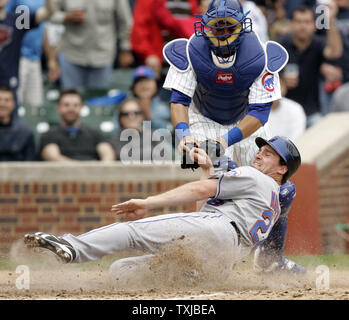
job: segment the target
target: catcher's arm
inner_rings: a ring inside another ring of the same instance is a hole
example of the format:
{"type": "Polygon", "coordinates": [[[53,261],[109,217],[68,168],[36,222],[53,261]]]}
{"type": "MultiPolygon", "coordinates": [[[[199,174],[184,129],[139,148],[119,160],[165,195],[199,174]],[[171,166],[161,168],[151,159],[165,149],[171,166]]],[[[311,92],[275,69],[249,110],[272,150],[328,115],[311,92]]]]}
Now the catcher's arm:
{"type": "Polygon", "coordinates": [[[189,152],[191,150],[185,145],[188,143],[197,143],[197,141],[192,137],[190,132],[189,125],[188,107],[180,103],[171,103],[171,120],[177,136],[179,141],[178,150],[181,155],[185,151],[189,152]]]}
{"type": "Polygon", "coordinates": [[[195,169],[200,167],[190,159],[189,154],[190,150],[194,147],[199,145],[198,141],[191,136],[189,125],[188,106],[180,103],[171,103],[171,115],[172,123],[175,129],[175,133],[179,141],[178,147],[177,148],[179,153],[182,157],[181,168],[184,169],[189,169],[187,168],[195,169]]]}

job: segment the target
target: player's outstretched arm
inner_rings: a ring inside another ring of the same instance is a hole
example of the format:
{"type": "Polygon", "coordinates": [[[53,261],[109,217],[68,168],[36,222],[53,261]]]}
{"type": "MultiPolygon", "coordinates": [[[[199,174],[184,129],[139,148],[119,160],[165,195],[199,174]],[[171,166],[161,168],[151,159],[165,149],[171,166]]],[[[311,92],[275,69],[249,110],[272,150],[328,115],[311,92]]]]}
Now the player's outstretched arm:
{"type": "Polygon", "coordinates": [[[215,179],[211,180],[202,180],[188,183],[159,195],[149,197],[145,199],[134,199],[118,204],[112,206],[111,211],[117,214],[125,214],[129,220],[132,220],[142,218],[149,210],[162,208],[168,206],[182,205],[184,204],[206,199],[215,196],[217,187],[218,180],[215,179]]]}

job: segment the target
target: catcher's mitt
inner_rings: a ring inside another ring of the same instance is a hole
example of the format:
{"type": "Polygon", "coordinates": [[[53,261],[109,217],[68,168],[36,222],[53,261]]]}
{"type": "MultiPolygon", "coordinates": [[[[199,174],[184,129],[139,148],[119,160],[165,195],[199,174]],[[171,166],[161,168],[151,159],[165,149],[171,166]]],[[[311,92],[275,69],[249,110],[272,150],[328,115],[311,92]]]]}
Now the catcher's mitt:
{"type": "MultiPolygon", "coordinates": [[[[199,146],[193,143],[188,143],[185,145],[191,149],[194,147],[198,147],[204,150],[210,158],[212,162],[214,162],[219,158],[224,155],[225,151],[223,146],[222,145],[222,144],[215,140],[209,139],[206,140],[202,142],[201,142],[199,146]]],[[[189,152],[184,152],[183,155],[181,167],[183,169],[189,169],[187,168],[194,170],[198,168],[199,168],[199,164],[191,159],[190,160],[189,152]]]]}
{"type": "MultiPolygon", "coordinates": [[[[198,168],[199,168],[199,164],[191,159],[189,153],[190,152],[184,151],[183,153],[181,167],[183,169],[190,169],[194,170],[198,168]]],[[[199,147],[194,143],[189,142],[185,144],[190,150],[195,147],[199,147]]]]}
{"type": "Polygon", "coordinates": [[[206,140],[200,143],[199,148],[203,149],[210,158],[212,162],[214,162],[219,158],[224,155],[225,151],[225,150],[221,143],[215,140],[209,139],[206,140]]]}

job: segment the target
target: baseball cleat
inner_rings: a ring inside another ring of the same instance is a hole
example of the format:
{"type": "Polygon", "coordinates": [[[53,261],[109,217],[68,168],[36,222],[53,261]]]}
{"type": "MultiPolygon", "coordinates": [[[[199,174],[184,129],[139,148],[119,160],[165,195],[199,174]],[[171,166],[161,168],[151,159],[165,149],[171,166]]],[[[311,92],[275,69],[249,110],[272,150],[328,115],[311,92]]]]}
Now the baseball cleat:
{"type": "Polygon", "coordinates": [[[24,243],[30,248],[42,248],[47,249],[51,251],[56,254],[56,255],[62,262],[66,263],[70,263],[76,258],[76,253],[74,249],[70,243],[63,239],[52,235],[40,232],[29,233],[24,235],[24,243]]]}
{"type": "Polygon", "coordinates": [[[297,274],[301,275],[307,273],[307,269],[304,267],[300,265],[295,262],[284,257],[283,256],[280,263],[279,261],[279,269],[283,271],[288,271],[297,274]]]}

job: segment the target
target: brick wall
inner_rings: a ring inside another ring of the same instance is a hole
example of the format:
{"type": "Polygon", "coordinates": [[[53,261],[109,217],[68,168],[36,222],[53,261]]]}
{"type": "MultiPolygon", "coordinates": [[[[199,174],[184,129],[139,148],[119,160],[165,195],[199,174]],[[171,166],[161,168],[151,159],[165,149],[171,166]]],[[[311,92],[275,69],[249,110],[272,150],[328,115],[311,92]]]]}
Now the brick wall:
{"type": "MultiPolygon", "coordinates": [[[[51,232],[55,234],[72,233],[76,235],[106,224],[112,223],[120,219],[110,212],[111,205],[132,198],[143,198],[150,195],[165,191],[189,181],[199,178],[199,172],[193,172],[180,169],[179,164],[149,165],[132,165],[124,166],[119,163],[105,164],[90,162],[92,163],[65,164],[49,163],[0,163],[0,254],[6,255],[14,241],[21,239],[24,233],[32,231],[40,231],[51,232]]],[[[313,163],[317,168],[318,190],[313,192],[319,194],[318,220],[320,225],[321,249],[323,253],[346,252],[346,242],[336,234],[335,227],[337,223],[348,223],[349,217],[349,148],[345,148],[342,153],[337,153],[332,160],[323,165],[324,155],[319,156],[321,163],[317,164],[315,160],[311,161],[304,156],[303,162],[313,163]]],[[[300,193],[296,199],[301,200],[294,204],[288,235],[290,245],[294,243],[295,236],[301,243],[304,236],[309,231],[309,227],[305,232],[297,233],[299,218],[305,214],[304,210],[306,202],[310,199],[297,183],[297,190],[304,194],[303,200],[300,193]]],[[[194,210],[193,205],[168,208],[151,214],[157,214],[161,212],[186,212],[194,210]]],[[[293,254],[302,253],[298,247],[292,249],[288,244],[287,249],[291,249],[293,254]]],[[[304,145],[302,150],[309,150],[310,146],[304,145]]],[[[313,245],[305,238],[310,249],[313,245]]]]}
{"type": "Polygon", "coordinates": [[[349,223],[349,148],[339,157],[330,163],[324,168],[319,171],[319,185],[320,213],[321,233],[324,253],[342,253],[346,251],[346,243],[335,231],[335,227],[337,223],[349,223]]]}
{"type": "Polygon", "coordinates": [[[299,148],[302,156],[302,161],[308,163],[315,165],[317,169],[317,178],[318,188],[313,193],[318,193],[319,205],[319,210],[318,218],[320,225],[320,232],[322,244],[322,252],[325,254],[348,252],[346,240],[338,235],[335,229],[336,224],[341,223],[349,223],[349,121],[349,112],[340,112],[338,113],[331,113],[324,117],[322,121],[311,127],[297,142],[299,148]]]}
{"type": "MultiPolygon", "coordinates": [[[[108,174],[113,166],[104,167],[100,164],[90,165],[84,168],[75,168],[71,166],[58,168],[56,164],[42,164],[41,170],[39,162],[31,166],[26,163],[24,167],[19,164],[15,165],[8,164],[0,167],[0,253],[5,256],[14,242],[22,238],[25,233],[33,231],[42,231],[59,235],[65,233],[80,234],[101,226],[119,221],[121,218],[110,212],[111,205],[132,198],[142,198],[168,190],[189,181],[190,177],[195,177],[195,175],[185,175],[180,172],[176,173],[176,167],[172,165],[160,167],[157,175],[151,170],[140,170],[142,166],[134,167],[122,167],[118,164],[114,166],[113,175],[108,174]],[[91,174],[91,168],[98,166],[99,175],[91,174]],[[10,171],[5,175],[2,170],[10,171]],[[163,174],[162,170],[166,171],[167,175],[163,174]],[[38,176],[33,180],[33,176],[38,176]]],[[[163,212],[186,212],[194,210],[194,205],[185,205],[174,207],[169,207],[150,214],[154,215],[163,212]]]]}

